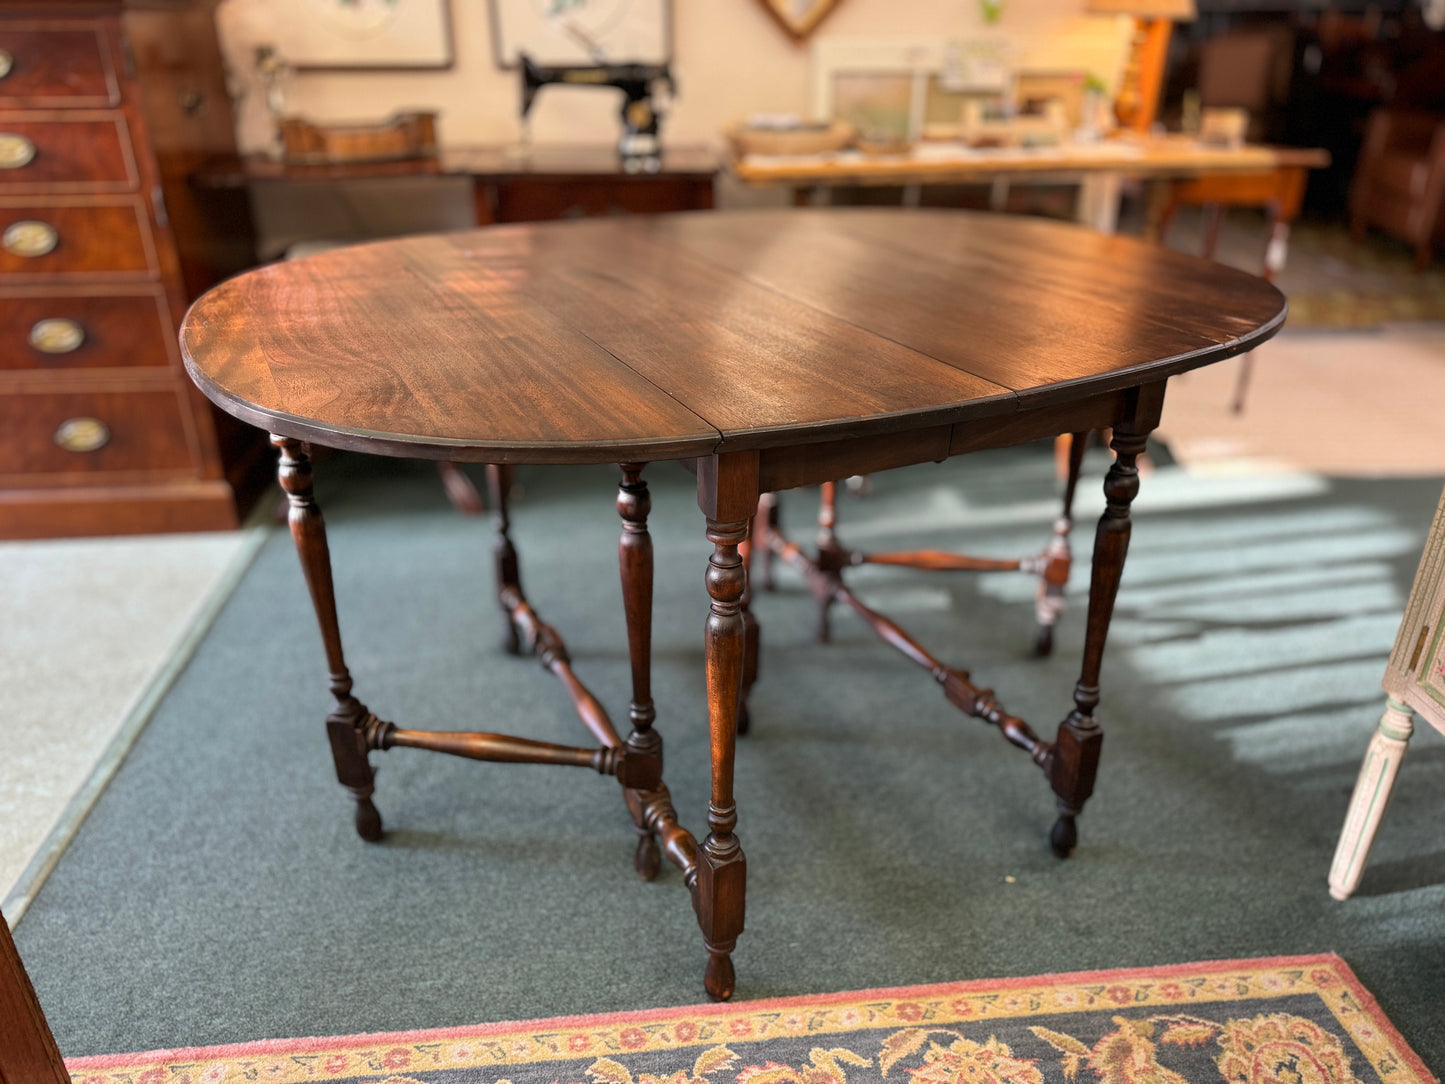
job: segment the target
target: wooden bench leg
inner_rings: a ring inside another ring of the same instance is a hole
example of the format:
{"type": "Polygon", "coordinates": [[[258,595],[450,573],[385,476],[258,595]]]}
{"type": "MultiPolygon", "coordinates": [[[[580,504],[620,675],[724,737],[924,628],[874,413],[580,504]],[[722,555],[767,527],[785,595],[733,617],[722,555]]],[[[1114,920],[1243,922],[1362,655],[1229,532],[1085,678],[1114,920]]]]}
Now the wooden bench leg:
{"type": "Polygon", "coordinates": [[[1329,892],[1335,899],[1345,900],[1358,888],[1371,846],[1387,807],[1395,779],[1414,728],[1412,710],[1393,698],[1387,698],[1386,707],[1368,747],[1354,790],[1329,874],[1329,892]]]}

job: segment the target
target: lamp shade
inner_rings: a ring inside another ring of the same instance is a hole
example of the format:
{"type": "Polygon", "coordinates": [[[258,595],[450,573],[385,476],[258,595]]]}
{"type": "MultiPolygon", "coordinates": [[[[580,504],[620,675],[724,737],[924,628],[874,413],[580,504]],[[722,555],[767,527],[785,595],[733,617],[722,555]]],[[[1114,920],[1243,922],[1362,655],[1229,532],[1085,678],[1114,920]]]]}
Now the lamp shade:
{"type": "Polygon", "coordinates": [[[1195,0],[1087,0],[1085,10],[1091,14],[1130,15],[1145,18],[1161,18],[1177,21],[1189,21],[1197,16],[1195,0]]]}

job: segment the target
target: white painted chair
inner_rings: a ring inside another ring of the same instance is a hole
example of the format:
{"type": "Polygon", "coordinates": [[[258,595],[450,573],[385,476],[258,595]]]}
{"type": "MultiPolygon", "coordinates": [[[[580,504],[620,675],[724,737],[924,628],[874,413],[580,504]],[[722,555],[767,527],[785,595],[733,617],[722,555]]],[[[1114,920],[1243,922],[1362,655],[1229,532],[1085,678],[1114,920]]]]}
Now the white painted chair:
{"type": "Polygon", "coordinates": [[[1445,735],[1445,606],[1445,494],[1442,495],[1382,683],[1387,695],[1386,709],[1371,740],[1353,794],[1329,875],[1330,894],[1339,900],[1347,899],[1359,884],[1370,849],[1386,809],[1413,728],[1416,713],[1445,735]]]}

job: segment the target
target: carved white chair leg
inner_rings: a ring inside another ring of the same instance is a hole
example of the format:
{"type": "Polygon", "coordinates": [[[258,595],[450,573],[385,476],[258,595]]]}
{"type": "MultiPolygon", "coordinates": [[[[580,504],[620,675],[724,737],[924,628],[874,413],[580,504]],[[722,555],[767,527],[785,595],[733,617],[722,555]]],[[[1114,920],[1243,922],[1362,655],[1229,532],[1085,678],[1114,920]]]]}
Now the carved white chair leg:
{"type": "Polygon", "coordinates": [[[1360,882],[1369,851],[1388,804],[1395,779],[1414,728],[1413,714],[1410,708],[1391,697],[1387,699],[1385,711],[1371,740],[1351,800],[1345,822],[1329,874],[1329,891],[1334,898],[1344,900],[1352,894],[1360,882]]]}

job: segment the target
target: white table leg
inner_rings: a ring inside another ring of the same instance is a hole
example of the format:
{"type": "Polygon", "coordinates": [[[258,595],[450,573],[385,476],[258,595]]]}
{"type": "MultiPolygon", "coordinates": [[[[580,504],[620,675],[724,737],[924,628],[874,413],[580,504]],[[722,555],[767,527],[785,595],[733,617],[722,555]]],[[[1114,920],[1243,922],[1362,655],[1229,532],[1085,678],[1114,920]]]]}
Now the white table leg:
{"type": "Polygon", "coordinates": [[[1414,727],[1412,709],[1393,698],[1387,698],[1386,709],[1371,740],[1355,787],[1329,875],[1329,891],[1334,898],[1343,900],[1349,897],[1358,886],[1371,845],[1387,807],[1393,785],[1414,727]]]}

